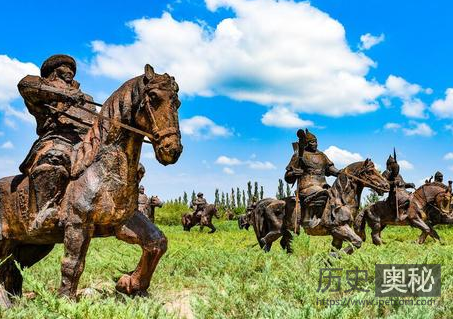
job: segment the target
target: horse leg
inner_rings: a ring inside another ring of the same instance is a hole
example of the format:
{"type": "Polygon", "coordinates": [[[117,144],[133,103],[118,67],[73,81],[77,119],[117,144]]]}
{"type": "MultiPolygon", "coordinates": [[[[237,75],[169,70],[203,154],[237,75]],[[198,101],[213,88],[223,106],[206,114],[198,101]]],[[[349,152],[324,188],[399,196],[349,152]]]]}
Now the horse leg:
{"type": "Polygon", "coordinates": [[[382,231],[381,223],[377,221],[375,221],[371,226],[371,235],[373,243],[373,244],[377,245],[381,245],[382,243],[382,241],[380,235],[381,229],[382,231]]]}
{"type": "Polygon", "coordinates": [[[207,225],[207,227],[208,227],[212,230],[210,231],[208,232],[210,233],[214,233],[216,231],[216,227],[211,223],[213,222],[209,222],[207,225]]]}
{"type": "Polygon", "coordinates": [[[381,232],[385,229],[387,225],[385,224],[383,224],[380,229],[379,234],[379,238],[380,238],[382,243],[384,244],[386,243],[382,240],[382,236],[381,232]]]}
{"type": "Polygon", "coordinates": [[[58,291],[59,295],[66,296],[70,298],[75,298],[80,277],[84,269],[85,263],[85,259],[91,239],[93,234],[94,228],[92,225],[86,226],[80,220],[75,223],[67,223],[65,227],[64,240],[64,257],[62,261],[61,268],[62,277],[60,287],[58,291]]]}
{"type": "Polygon", "coordinates": [[[282,235],[281,231],[277,230],[279,231],[272,231],[266,234],[266,236],[261,239],[265,244],[265,247],[268,246],[268,251],[270,251],[270,249],[274,241],[278,240],[282,235]]]}
{"type": "Polygon", "coordinates": [[[8,308],[12,306],[7,295],[9,294],[19,296],[22,294],[22,287],[23,279],[21,274],[19,270],[16,266],[14,262],[14,257],[13,255],[16,245],[13,241],[5,240],[1,240],[0,243],[0,294],[1,298],[0,303],[2,307],[8,308]]]}
{"type": "Polygon", "coordinates": [[[436,231],[429,226],[420,218],[416,218],[414,219],[410,219],[409,222],[411,225],[412,226],[413,226],[420,229],[423,233],[427,233],[429,235],[434,239],[440,240],[440,238],[436,231]]]}
{"type": "Polygon", "coordinates": [[[153,274],[160,259],[167,249],[167,240],[163,233],[141,213],[136,212],[128,221],[127,223],[116,231],[116,237],[120,240],[124,241],[130,244],[137,244],[141,246],[142,250],[142,255],[136,269],[130,274],[124,274],[118,281],[115,288],[120,292],[130,295],[135,295],[146,296],[150,281],[153,274]]]}
{"type": "Polygon", "coordinates": [[[425,241],[428,235],[428,233],[424,231],[423,230],[419,238],[417,243],[419,244],[423,244],[425,241]]]}
{"type": "Polygon", "coordinates": [[[280,244],[283,249],[286,249],[287,253],[290,254],[293,252],[291,245],[293,238],[292,234],[291,233],[288,229],[284,228],[283,230],[282,228],[282,240],[281,238],[280,244]]]}

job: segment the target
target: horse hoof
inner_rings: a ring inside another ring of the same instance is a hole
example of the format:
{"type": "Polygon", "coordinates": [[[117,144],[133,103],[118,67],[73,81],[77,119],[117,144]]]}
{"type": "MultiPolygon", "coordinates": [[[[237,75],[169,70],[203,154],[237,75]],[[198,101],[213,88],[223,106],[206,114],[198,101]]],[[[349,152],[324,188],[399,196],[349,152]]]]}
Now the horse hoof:
{"type": "Polygon", "coordinates": [[[341,257],[339,253],[337,252],[331,252],[330,251],[329,256],[336,259],[341,259],[341,257]]]}

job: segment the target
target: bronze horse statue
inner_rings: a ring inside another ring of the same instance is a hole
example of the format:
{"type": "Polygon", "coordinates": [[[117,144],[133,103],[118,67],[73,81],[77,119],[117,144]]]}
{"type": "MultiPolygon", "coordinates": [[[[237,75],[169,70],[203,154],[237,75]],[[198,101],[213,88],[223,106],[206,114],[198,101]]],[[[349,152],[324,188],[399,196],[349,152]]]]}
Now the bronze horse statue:
{"type": "Polygon", "coordinates": [[[147,216],[153,224],[155,221],[155,211],[156,207],[160,207],[159,208],[163,207],[163,203],[158,196],[153,195],[149,200],[148,204],[149,206],[148,216],[147,216]]]}
{"type": "MultiPolygon", "coordinates": [[[[270,250],[273,242],[282,236],[280,244],[288,253],[292,252],[291,244],[292,238],[291,230],[298,234],[301,225],[309,236],[333,236],[332,244],[334,248],[340,250],[344,241],[348,241],[356,248],[360,248],[362,243],[361,239],[354,231],[351,226],[353,221],[359,210],[361,194],[364,187],[368,187],[381,194],[388,190],[388,183],[376,169],[372,160],[368,160],[351,164],[342,170],[330,189],[328,189],[329,199],[324,209],[320,224],[313,228],[308,227],[308,217],[303,210],[300,215],[295,214],[295,206],[296,202],[294,197],[288,197],[281,200],[267,199],[260,201],[255,209],[252,218],[255,232],[260,246],[266,251],[270,250]]],[[[342,250],[349,254],[353,253],[353,248],[349,246],[342,250]]]]}
{"type": "MultiPolygon", "coordinates": [[[[429,234],[434,240],[440,240],[438,233],[434,230],[433,226],[439,224],[453,224],[452,205],[451,180],[449,186],[436,182],[428,182],[418,188],[411,194],[409,205],[403,219],[396,220],[395,216],[396,198],[390,195],[386,200],[380,201],[366,207],[357,217],[355,224],[355,228],[357,232],[365,242],[366,237],[365,228],[367,223],[372,230],[371,234],[372,240],[375,245],[382,245],[381,231],[388,225],[402,226],[407,225],[420,229],[422,232],[418,240],[418,244],[423,244],[429,234]]],[[[390,192],[395,192],[395,186],[391,184],[390,192]]]]}
{"type": "Polygon", "coordinates": [[[48,254],[56,243],[64,243],[64,257],[61,263],[61,283],[58,294],[72,298],[76,296],[79,279],[84,269],[86,255],[91,238],[113,236],[130,244],[139,244],[143,250],[139,263],[134,271],[121,277],[115,286],[117,290],[129,295],[146,295],[150,280],[161,257],[167,249],[167,240],[163,233],[142,214],[137,210],[138,192],[137,170],[144,136],[132,130],[124,130],[122,124],[143,131],[151,141],[158,161],[164,165],[172,164],[177,161],[182,151],[177,109],[181,106],[178,98],[178,87],[174,79],[167,74],[156,74],[150,65],[146,65],[144,74],[127,81],[107,99],[94,123],[75,152],[70,181],[65,192],[58,213],[51,222],[34,231],[29,231],[31,220],[28,212],[36,208],[29,206],[29,185],[27,176],[21,175],[0,179],[0,206],[1,228],[0,251],[0,282],[8,292],[14,295],[21,295],[23,278],[13,262],[17,261],[21,267],[30,267],[48,254]]]}
{"type": "Polygon", "coordinates": [[[184,231],[190,231],[191,228],[197,225],[200,225],[200,231],[202,231],[205,226],[211,229],[208,233],[213,233],[216,231],[216,227],[213,225],[212,220],[213,216],[220,218],[217,208],[214,204],[210,204],[205,207],[200,217],[192,213],[185,213],[182,217],[182,223],[184,231]]]}

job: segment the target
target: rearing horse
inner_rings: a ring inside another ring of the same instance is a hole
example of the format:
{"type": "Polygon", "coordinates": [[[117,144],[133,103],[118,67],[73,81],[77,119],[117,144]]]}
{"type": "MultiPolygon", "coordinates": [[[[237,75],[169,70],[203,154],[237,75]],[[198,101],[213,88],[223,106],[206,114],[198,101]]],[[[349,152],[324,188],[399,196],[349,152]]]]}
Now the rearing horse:
{"type": "Polygon", "coordinates": [[[174,79],[167,74],[157,75],[150,65],[145,65],[145,74],[134,78],[124,83],[104,104],[97,119],[86,135],[83,141],[74,152],[71,179],[66,190],[57,216],[43,227],[31,232],[29,228],[32,219],[28,213],[31,209],[28,202],[28,177],[23,175],[4,178],[0,180],[0,213],[1,221],[0,260],[4,260],[0,267],[0,282],[10,294],[20,295],[22,291],[22,276],[14,264],[14,259],[23,267],[29,267],[45,257],[52,249],[55,243],[64,243],[64,257],[61,264],[61,283],[58,294],[74,298],[76,294],[79,279],[84,269],[86,254],[92,237],[112,236],[131,244],[139,244],[142,248],[142,255],[139,263],[134,272],[121,276],[115,289],[130,295],[145,294],[152,275],[161,257],[166,251],[167,241],[163,233],[142,214],[137,210],[138,194],[137,170],[144,136],[137,133],[139,129],[151,140],[157,159],[163,165],[174,164],[178,159],[182,151],[177,111],[180,105],[177,93],[178,87],[174,79]],[[123,124],[136,129],[135,131],[122,128],[123,124]]]}

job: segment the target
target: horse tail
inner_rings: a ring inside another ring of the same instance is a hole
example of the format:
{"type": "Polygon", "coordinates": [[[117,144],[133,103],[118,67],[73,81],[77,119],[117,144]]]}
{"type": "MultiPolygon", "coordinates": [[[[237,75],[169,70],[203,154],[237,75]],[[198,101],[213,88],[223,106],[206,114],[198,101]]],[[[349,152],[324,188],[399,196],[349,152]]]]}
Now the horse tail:
{"type": "Polygon", "coordinates": [[[357,216],[354,221],[354,229],[358,236],[359,235],[363,242],[367,241],[366,240],[366,231],[365,231],[367,219],[368,217],[369,207],[365,207],[365,208],[361,210],[357,216]]]}

